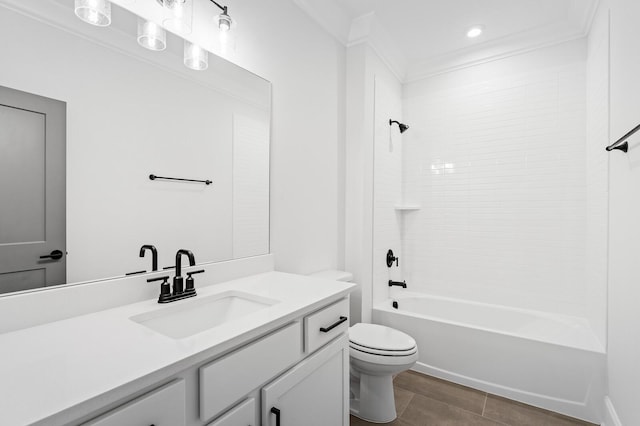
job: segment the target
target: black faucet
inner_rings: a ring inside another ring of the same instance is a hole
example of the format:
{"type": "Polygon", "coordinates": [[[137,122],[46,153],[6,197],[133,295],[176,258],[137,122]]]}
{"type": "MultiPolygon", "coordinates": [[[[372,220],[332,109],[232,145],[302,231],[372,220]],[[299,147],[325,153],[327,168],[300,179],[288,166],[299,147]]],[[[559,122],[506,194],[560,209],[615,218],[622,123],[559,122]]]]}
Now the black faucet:
{"type": "Polygon", "coordinates": [[[388,283],[389,287],[394,286],[399,286],[403,288],[407,288],[407,286],[406,281],[400,282],[395,281],[391,280],[389,280],[388,283]]]}
{"type": "Polygon", "coordinates": [[[191,251],[184,249],[179,249],[176,254],[176,274],[173,280],[173,291],[171,291],[168,281],[169,276],[165,276],[151,279],[148,279],[147,282],[163,281],[161,285],[161,292],[157,303],[167,303],[191,297],[196,296],[196,292],[194,282],[192,275],[206,272],[203,270],[188,272],[187,285],[186,290],[184,287],[184,280],[182,276],[182,256],[185,255],[188,257],[190,266],[195,266],[195,257],[191,251]]]}
{"type": "Polygon", "coordinates": [[[149,249],[152,253],[152,271],[157,271],[158,269],[158,256],[157,249],[152,245],[143,245],[140,249],[139,257],[144,257],[145,255],[145,251],[149,249]]]}
{"type": "Polygon", "coordinates": [[[176,274],[173,281],[173,296],[178,295],[184,293],[183,277],[181,276],[182,270],[181,259],[182,261],[182,255],[186,255],[188,257],[190,266],[195,266],[195,258],[192,252],[188,250],[184,249],[179,249],[176,254],[176,274]]]}

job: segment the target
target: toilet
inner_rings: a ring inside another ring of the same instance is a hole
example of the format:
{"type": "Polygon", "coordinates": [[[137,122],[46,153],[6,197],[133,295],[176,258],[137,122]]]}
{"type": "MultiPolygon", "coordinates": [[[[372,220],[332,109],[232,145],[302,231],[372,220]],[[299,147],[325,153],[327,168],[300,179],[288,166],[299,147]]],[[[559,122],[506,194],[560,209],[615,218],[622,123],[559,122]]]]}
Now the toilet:
{"type": "MultiPolygon", "coordinates": [[[[362,323],[357,323],[350,327],[348,332],[349,336],[350,368],[351,373],[350,384],[350,410],[352,415],[367,421],[375,423],[385,423],[393,421],[397,416],[395,406],[393,383],[394,376],[412,367],[418,359],[418,349],[415,340],[404,332],[382,325],[362,323]]],[[[341,271],[322,271],[311,275],[312,276],[339,281],[352,281],[352,274],[341,271]]]]}
{"type": "Polygon", "coordinates": [[[353,415],[367,421],[377,423],[384,423],[393,421],[396,417],[393,383],[393,376],[409,369],[415,364],[418,358],[418,350],[415,340],[407,334],[389,327],[375,324],[357,323],[349,328],[349,335],[351,378],[351,391],[350,410],[353,415]]]}

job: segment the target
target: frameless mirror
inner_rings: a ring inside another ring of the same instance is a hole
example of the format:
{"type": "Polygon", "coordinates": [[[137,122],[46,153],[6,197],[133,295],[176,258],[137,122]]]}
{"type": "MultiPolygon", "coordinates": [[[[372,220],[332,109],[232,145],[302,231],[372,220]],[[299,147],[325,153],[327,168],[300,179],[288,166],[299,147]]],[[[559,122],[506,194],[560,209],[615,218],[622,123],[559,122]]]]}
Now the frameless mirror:
{"type": "Polygon", "coordinates": [[[157,53],[137,45],[137,16],[116,6],[112,6],[112,26],[100,28],[85,24],[74,15],[74,0],[0,0],[0,55],[5,65],[0,69],[0,163],[2,168],[0,191],[0,293],[113,277],[153,269],[150,250],[141,258],[139,249],[147,243],[157,248],[159,268],[174,266],[175,252],[181,248],[192,250],[198,263],[220,261],[269,253],[269,154],[271,83],[211,53],[207,71],[192,71],[183,65],[183,39],[167,32],[166,49],[157,53]],[[63,205],[63,218],[48,218],[45,213],[54,198],[63,205]],[[65,265],[64,279],[47,280],[50,265],[65,265]],[[55,151],[63,162],[59,170],[46,164],[55,151]],[[148,178],[150,175],[207,181],[211,183],[148,178]],[[65,136],[60,148],[50,144],[54,135],[65,136]],[[62,242],[52,240],[54,233],[62,234],[62,242]],[[56,260],[56,249],[64,255],[56,260]]]}

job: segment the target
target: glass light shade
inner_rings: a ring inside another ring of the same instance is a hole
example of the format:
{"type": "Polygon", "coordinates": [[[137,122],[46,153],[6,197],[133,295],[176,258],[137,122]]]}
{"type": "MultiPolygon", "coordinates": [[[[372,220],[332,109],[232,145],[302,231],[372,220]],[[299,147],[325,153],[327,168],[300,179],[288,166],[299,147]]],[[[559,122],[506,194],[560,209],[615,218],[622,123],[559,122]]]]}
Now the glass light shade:
{"type": "Polygon", "coordinates": [[[184,65],[189,68],[195,70],[206,70],[208,67],[208,52],[204,49],[186,40],[184,42],[184,65]]]}
{"type": "Polygon", "coordinates": [[[154,51],[163,51],[166,47],[166,31],[156,23],[139,18],[138,19],[138,34],[137,41],[141,46],[154,51]]]}
{"type": "Polygon", "coordinates": [[[185,34],[191,33],[193,16],[193,0],[161,0],[165,13],[165,17],[163,21],[163,26],[173,32],[185,34]]]}
{"type": "Polygon", "coordinates": [[[224,32],[228,32],[232,29],[234,25],[234,21],[232,19],[229,15],[223,13],[215,17],[218,24],[219,29],[224,32]]]}
{"type": "Polygon", "coordinates": [[[75,13],[79,18],[88,23],[97,26],[108,26],[111,22],[111,3],[106,0],[75,0],[75,13]]]}

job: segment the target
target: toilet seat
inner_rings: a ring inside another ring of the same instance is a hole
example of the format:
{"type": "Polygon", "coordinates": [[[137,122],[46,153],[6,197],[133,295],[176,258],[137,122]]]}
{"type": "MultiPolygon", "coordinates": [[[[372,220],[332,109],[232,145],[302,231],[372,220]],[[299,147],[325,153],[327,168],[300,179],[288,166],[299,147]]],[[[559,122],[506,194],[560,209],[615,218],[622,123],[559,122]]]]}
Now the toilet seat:
{"type": "Polygon", "coordinates": [[[350,342],[349,347],[354,350],[362,352],[380,356],[389,357],[398,356],[398,357],[411,355],[417,351],[417,346],[407,350],[383,350],[360,345],[350,342]]]}
{"type": "Polygon", "coordinates": [[[383,364],[401,364],[405,363],[409,360],[417,357],[417,346],[415,340],[410,336],[400,331],[382,325],[359,323],[349,328],[349,337],[350,355],[358,359],[369,362],[383,364]]]}

